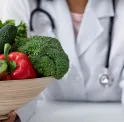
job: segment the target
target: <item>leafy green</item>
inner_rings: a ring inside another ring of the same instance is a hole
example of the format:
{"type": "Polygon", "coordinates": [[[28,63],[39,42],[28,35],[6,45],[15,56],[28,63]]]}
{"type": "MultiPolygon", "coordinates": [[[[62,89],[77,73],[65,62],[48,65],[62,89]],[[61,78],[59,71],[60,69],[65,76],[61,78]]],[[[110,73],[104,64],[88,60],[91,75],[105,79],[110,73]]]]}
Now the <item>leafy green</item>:
{"type": "Polygon", "coordinates": [[[24,42],[27,41],[27,28],[26,24],[22,21],[17,25],[16,26],[15,20],[9,19],[10,20],[6,20],[6,21],[2,23],[1,19],[0,22],[0,29],[4,26],[10,24],[8,25],[13,25],[17,27],[17,32],[16,37],[14,41],[14,45],[12,47],[13,52],[14,51],[20,46],[26,43],[24,42]]]}
{"type": "Polygon", "coordinates": [[[22,38],[27,38],[27,28],[26,24],[21,21],[19,25],[16,27],[18,28],[17,37],[22,38]]]}
{"type": "Polygon", "coordinates": [[[3,24],[1,20],[0,21],[0,30],[3,26],[3,24]]]}
{"type": "MultiPolygon", "coordinates": [[[[22,38],[27,38],[27,28],[26,24],[22,21],[19,23],[20,24],[16,26],[18,30],[17,34],[17,38],[19,38],[24,37],[22,38]]],[[[10,18],[10,20],[6,20],[3,24],[1,20],[0,21],[0,29],[4,26],[9,24],[10,25],[14,25],[15,26],[16,25],[15,20],[11,20],[10,18]]]]}
{"type": "Polygon", "coordinates": [[[12,46],[12,51],[17,51],[20,46],[25,45],[28,40],[27,38],[23,38],[22,36],[22,38],[18,37],[16,37],[14,44],[12,46]]]}
{"type": "Polygon", "coordinates": [[[7,20],[1,25],[4,26],[8,24],[10,24],[15,26],[15,20],[7,20]]]}

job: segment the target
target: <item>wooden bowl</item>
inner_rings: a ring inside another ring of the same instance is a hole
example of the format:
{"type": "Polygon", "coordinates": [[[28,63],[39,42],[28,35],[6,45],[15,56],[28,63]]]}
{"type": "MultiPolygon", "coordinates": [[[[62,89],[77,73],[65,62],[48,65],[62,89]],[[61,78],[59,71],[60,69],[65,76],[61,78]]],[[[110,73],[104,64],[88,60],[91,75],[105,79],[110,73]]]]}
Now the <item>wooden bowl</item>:
{"type": "Polygon", "coordinates": [[[0,81],[0,120],[6,119],[7,116],[4,115],[8,115],[9,112],[13,110],[17,110],[18,109],[32,100],[40,94],[54,79],[50,77],[47,77],[43,78],[30,79],[22,80],[14,80],[4,81],[0,81]]]}

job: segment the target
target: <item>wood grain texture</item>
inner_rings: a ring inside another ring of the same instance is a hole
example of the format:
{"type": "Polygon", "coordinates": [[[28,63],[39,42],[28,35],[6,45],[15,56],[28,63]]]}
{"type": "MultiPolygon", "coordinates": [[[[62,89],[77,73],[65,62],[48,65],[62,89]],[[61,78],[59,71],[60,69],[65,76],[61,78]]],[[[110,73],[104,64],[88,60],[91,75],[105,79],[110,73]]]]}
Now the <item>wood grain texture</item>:
{"type": "Polygon", "coordinates": [[[1,115],[0,120],[4,118],[6,117],[2,115],[7,115],[10,111],[19,109],[21,107],[26,104],[32,100],[40,94],[54,79],[50,77],[44,77],[46,78],[41,78],[21,80],[16,80],[4,81],[0,81],[0,117],[1,115]]]}

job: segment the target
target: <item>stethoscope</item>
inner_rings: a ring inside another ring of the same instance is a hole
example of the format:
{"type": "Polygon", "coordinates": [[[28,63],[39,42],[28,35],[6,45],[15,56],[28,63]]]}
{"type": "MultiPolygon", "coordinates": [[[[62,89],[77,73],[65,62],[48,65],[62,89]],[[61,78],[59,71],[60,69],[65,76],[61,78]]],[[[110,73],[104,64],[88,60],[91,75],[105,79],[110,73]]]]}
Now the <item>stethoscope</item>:
{"type": "MultiPolygon", "coordinates": [[[[46,15],[49,19],[51,23],[52,29],[55,30],[55,24],[53,19],[49,13],[41,8],[40,9],[41,1],[42,0],[36,0],[36,8],[31,12],[30,19],[30,31],[34,31],[33,26],[32,22],[33,24],[33,17],[35,13],[40,12],[46,15]]],[[[53,0],[48,0],[51,1],[53,0]]]]}
{"type": "MultiPolygon", "coordinates": [[[[111,50],[112,42],[112,34],[114,19],[114,17],[111,17],[110,26],[110,30],[109,34],[110,36],[109,40],[108,49],[106,60],[105,68],[101,74],[100,74],[98,78],[99,78],[99,81],[102,86],[107,87],[107,88],[112,86],[113,82],[113,80],[110,74],[109,73],[108,68],[109,70],[109,62],[111,50]]],[[[114,12],[115,10],[115,0],[112,0],[113,4],[114,12]]]]}
{"type": "MultiPolygon", "coordinates": [[[[114,17],[111,17],[110,32],[109,36],[110,35],[108,47],[108,50],[106,59],[105,68],[99,76],[98,79],[100,83],[103,87],[110,87],[112,84],[113,83],[113,79],[112,79],[110,74],[109,73],[108,68],[109,70],[109,60],[111,51],[112,39],[112,31],[113,27],[114,17]]],[[[40,9],[41,1],[42,0],[36,0],[36,6],[37,4],[36,8],[37,9],[35,9],[31,12],[30,19],[30,31],[31,31],[35,30],[33,28],[32,22],[34,14],[38,12],[44,13],[49,19],[51,23],[52,29],[55,30],[55,24],[53,19],[49,13],[41,8],[40,9]]],[[[115,0],[112,0],[114,8],[115,11],[115,0]]],[[[53,0],[48,0],[51,1],[53,0]]]]}

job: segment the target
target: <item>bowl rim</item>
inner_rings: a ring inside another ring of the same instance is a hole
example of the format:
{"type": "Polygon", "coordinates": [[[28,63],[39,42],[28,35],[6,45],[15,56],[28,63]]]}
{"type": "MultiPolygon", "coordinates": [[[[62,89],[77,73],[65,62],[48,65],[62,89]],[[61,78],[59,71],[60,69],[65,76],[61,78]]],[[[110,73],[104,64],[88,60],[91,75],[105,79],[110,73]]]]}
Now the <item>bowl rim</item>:
{"type": "Polygon", "coordinates": [[[10,82],[8,83],[13,82],[21,82],[19,81],[23,82],[26,82],[31,80],[35,80],[39,79],[37,80],[42,79],[46,79],[50,78],[54,80],[55,80],[55,78],[51,76],[50,77],[46,77],[36,78],[28,79],[16,80],[8,80],[0,81],[0,83],[6,83],[10,82]]]}

